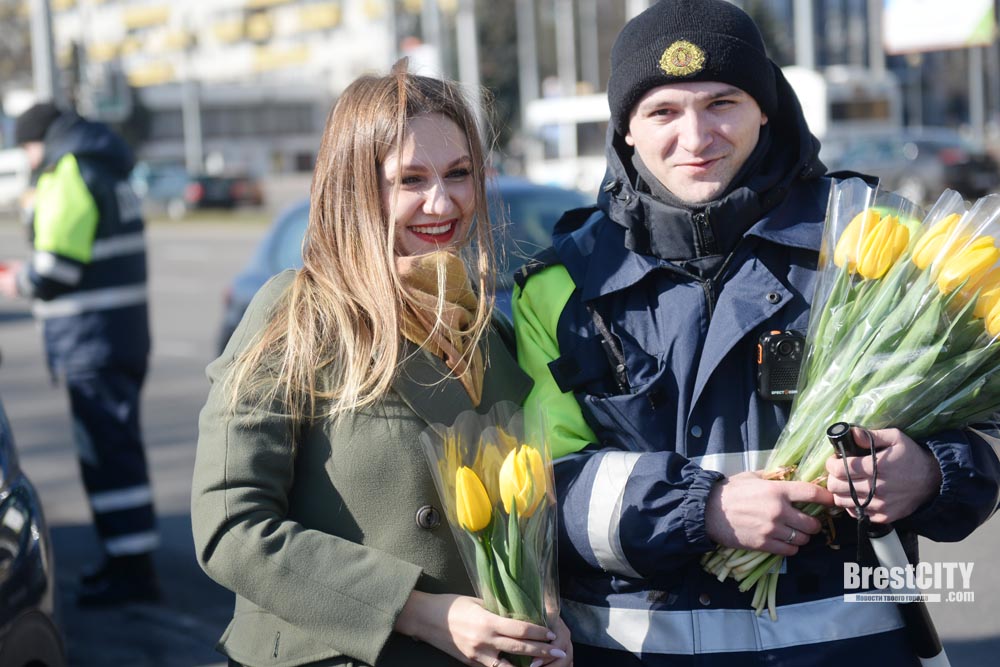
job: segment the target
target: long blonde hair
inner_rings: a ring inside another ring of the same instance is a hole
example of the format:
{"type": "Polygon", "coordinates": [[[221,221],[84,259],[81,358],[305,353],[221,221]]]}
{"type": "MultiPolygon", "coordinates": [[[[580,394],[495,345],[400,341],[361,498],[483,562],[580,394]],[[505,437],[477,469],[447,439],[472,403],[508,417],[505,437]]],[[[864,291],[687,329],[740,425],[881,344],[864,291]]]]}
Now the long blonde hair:
{"type": "Polygon", "coordinates": [[[471,355],[488,328],[493,306],[492,286],[494,278],[493,243],[485,194],[485,151],[475,118],[456,83],[411,74],[402,60],[387,77],[361,76],[344,91],[327,120],[312,182],[309,219],[303,247],[303,266],[275,308],[266,327],[255,342],[233,361],[231,404],[250,398],[264,408],[277,404],[295,421],[318,416],[317,401],[324,402],[323,414],[335,419],[346,413],[373,404],[388,393],[402,360],[403,340],[401,336],[402,309],[407,298],[396,269],[393,226],[381,203],[379,169],[394,147],[401,146],[408,119],[429,114],[441,114],[453,121],[465,134],[470,154],[475,195],[475,220],[472,242],[462,250],[473,285],[480,296],[466,349],[471,355]]]}

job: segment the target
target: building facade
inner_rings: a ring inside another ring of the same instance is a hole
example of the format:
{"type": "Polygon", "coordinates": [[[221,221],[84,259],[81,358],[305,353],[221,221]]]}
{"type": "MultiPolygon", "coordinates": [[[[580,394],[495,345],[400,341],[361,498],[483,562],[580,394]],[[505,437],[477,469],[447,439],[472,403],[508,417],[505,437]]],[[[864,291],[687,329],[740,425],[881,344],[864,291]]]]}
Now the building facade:
{"type": "Polygon", "coordinates": [[[323,125],[332,104],[344,87],[362,73],[387,70],[395,53],[395,4],[386,0],[51,0],[55,48],[59,65],[77,81],[77,103],[83,112],[113,120],[130,112],[129,87],[134,91],[144,119],[146,137],[139,150],[140,157],[151,162],[189,163],[201,168],[237,170],[260,174],[303,172],[311,170],[323,125]]]}

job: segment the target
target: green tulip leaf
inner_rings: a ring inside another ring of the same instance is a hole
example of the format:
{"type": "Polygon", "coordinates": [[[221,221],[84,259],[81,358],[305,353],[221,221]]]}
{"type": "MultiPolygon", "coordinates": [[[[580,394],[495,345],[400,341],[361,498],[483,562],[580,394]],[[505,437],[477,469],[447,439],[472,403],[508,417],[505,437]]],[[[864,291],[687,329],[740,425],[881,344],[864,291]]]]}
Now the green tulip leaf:
{"type": "Polygon", "coordinates": [[[507,562],[511,576],[516,580],[520,580],[520,574],[522,570],[522,543],[516,503],[511,503],[511,509],[507,524],[507,554],[508,558],[507,562]]]}

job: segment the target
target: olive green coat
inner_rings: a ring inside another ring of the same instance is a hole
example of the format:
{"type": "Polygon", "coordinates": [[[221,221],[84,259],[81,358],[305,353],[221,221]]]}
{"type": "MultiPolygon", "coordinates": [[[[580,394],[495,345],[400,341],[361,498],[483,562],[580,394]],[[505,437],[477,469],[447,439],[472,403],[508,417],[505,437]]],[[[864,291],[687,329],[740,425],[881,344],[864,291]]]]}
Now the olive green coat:
{"type": "MultiPolygon", "coordinates": [[[[200,418],[200,431],[193,483],[192,522],[198,561],[210,577],[237,594],[234,617],[219,643],[219,650],[239,663],[255,667],[305,665],[451,666],[460,664],[430,646],[392,632],[394,623],[412,590],[439,593],[475,594],[447,523],[418,436],[431,423],[452,424],[459,413],[474,408],[461,384],[455,380],[438,381],[448,372],[441,360],[412,348],[392,392],[381,402],[333,424],[322,421],[304,430],[293,447],[290,421],[277,414],[239,408],[230,415],[223,385],[232,358],[262,328],[269,309],[294,276],[286,271],[262,288],[223,355],[207,368],[213,386],[200,418]]],[[[480,413],[502,399],[520,403],[531,385],[495,329],[487,339],[488,361],[480,413]]]]}

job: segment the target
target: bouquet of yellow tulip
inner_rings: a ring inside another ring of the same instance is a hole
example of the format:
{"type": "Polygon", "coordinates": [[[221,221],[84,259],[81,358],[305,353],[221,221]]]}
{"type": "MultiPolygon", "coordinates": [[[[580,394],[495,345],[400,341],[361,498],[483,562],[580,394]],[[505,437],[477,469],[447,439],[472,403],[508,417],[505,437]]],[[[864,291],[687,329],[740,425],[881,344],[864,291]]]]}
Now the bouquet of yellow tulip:
{"type": "MultiPolygon", "coordinates": [[[[765,467],[765,477],[825,484],[825,462],[832,452],[824,433],[829,424],[844,421],[874,428],[898,427],[916,440],[945,429],[967,426],[1000,410],[1000,254],[1000,196],[987,196],[967,210],[960,194],[946,191],[922,221],[914,204],[871,188],[857,178],[837,183],[831,192],[803,366],[790,417],[765,467]]],[[[742,592],[756,586],[752,604],[759,614],[766,605],[776,621],[775,596],[782,557],[768,553],[721,548],[703,558],[703,567],[721,580],[735,578],[742,592]]],[[[802,509],[815,517],[825,511],[824,507],[810,504],[802,509]]]]}
{"type": "MultiPolygon", "coordinates": [[[[511,403],[500,403],[485,415],[472,412],[463,413],[452,427],[433,425],[422,434],[421,438],[446,515],[473,583],[488,609],[497,614],[551,627],[559,612],[555,564],[556,512],[551,456],[545,441],[527,442],[523,413],[511,403]]],[[[543,428],[530,428],[532,434],[545,433],[543,428]]]]}

